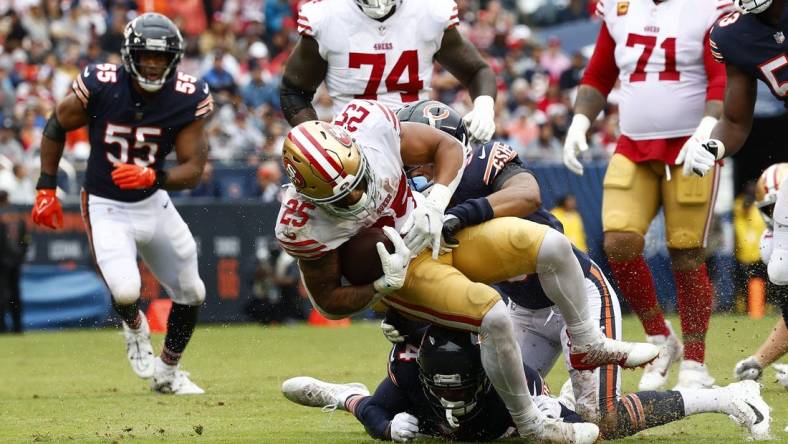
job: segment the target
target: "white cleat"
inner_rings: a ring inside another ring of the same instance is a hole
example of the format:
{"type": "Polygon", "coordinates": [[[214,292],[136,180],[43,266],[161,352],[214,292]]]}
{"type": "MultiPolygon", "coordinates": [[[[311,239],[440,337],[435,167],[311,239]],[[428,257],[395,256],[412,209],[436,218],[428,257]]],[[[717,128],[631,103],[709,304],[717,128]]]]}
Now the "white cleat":
{"type": "Polygon", "coordinates": [[[731,384],[721,390],[727,390],[731,396],[731,418],[740,425],[747,428],[753,440],[768,440],[772,439],[770,432],[770,425],[771,419],[770,412],[770,408],[763,399],[760,394],[760,383],[750,380],[740,382],[731,384]]]}
{"type": "Polygon", "coordinates": [[[694,389],[704,389],[713,388],[715,380],[709,373],[707,367],[703,364],[693,360],[683,360],[679,370],[678,381],[673,390],[694,389]]]}
{"type": "Polygon", "coordinates": [[[591,370],[606,364],[615,364],[627,368],[635,368],[652,362],[659,354],[659,347],[648,343],[626,342],[608,338],[600,332],[598,339],[590,344],[582,346],[571,345],[570,362],[573,368],[579,370],[591,370]]]}
{"type": "Polygon", "coordinates": [[[532,442],[555,444],[592,444],[597,441],[600,432],[598,426],[592,423],[569,423],[550,418],[546,418],[537,426],[532,427],[521,436],[528,442],[532,442]]]}
{"type": "Polygon", "coordinates": [[[144,314],[140,311],[141,322],[140,327],[136,330],[131,330],[125,322],[122,323],[124,336],[126,341],[127,357],[133,371],[141,378],[146,379],[152,377],[154,373],[154,355],[151,343],[149,326],[146,318],[144,314]]]}
{"type": "Polygon", "coordinates": [[[172,366],[165,364],[158,356],[155,360],[155,370],[151,382],[151,389],[162,394],[187,395],[194,395],[203,394],[206,392],[190,380],[188,372],[180,370],[178,365],[172,366]]]}
{"type": "Polygon", "coordinates": [[[304,406],[345,410],[345,402],[349,396],[356,395],[369,396],[369,391],[365,385],[360,383],[335,384],[322,381],[315,378],[305,376],[291,378],[283,382],[281,390],[284,396],[291,401],[304,406]]]}
{"type": "Polygon", "coordinates": [[[669,321],[666,322],[670,335],[666,336],[662,335],[650,336],[646,337],[647,342],[660,348],[659,356],[651,363],[646,366],[638,387],[639,391],[656,391],[661,389],[667,382],[669,369],[672,364],[680,361],[683,354],[683,345],[674,332],[669,321]]]}

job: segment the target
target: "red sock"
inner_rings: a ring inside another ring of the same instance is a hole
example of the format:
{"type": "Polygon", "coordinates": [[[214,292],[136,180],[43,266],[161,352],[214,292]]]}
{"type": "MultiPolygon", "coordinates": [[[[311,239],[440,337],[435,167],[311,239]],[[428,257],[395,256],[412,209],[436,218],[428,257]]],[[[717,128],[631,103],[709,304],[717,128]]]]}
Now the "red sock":
{"type": "Polygon", "coordinates": [[[657,301],[655,289],[651,272],[642,256],[629,261],[609,261],[612,271],[624,298],[632,309],[639,317],[647,335],[651,336],[658,335],[669,335],[663,313],[657,301]]]}
{"type": "Polygon", "coordinates": [[[704,264],[694,270],[674,271],[674,277],[677,289],[677,300],[684,343],[684,359],[692,360],[703,363],[705,352],[705,336],[709,326],[714,296],[713,288],[708,275],[706,265],[704,264]]]}

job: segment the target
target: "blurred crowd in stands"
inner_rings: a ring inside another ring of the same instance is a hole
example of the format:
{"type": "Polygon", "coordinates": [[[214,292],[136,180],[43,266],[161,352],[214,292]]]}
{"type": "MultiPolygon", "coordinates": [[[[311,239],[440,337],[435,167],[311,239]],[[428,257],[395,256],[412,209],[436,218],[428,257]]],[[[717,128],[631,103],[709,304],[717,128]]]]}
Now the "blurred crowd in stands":
{"type": "MultiPolygon", "coordinates": [[[[7,190],[11,203],[31,203],[34,198],[34,181],[37,174],[37,153],[44,124],[56,101],[69,92],[72,79],[87,63],[119,63],[123,27],[137,14],[153,10],[167,14],[177,22],[186,40],[186,52],[179,69],[208,81],[217,105],[207,129],[214,168],[239,167],[258,169],[255,181],[219,189],[211,178],[215,169],[207,167],[202,185],[186,195],[205,197],[259,197],[266,201],[276,200],[276,187],[282,180],[277,161],[288,126],[281,113],[278,91],[280,76],[290,51],[298,39],[294,18],[302,0],[184,0],[169,2],[164,0],[126,1],[104,0],[0,0],[0,190],[7,190]]],[[[591,19],[596,0],[502,0],[480,1],[458,0],[462,32],[481,50],[499,77],[496,139],[509,142],[524,159],[560,162],[562,139],[570,122],[570,102],[587,60],[581,53],[566,54],[559,39],[540,40],[537,30],[564,22],[591,19]]],[[[432,97],[452,105],[463,115],[470,107],[472,101],[452,76],[436,64],[432,97]]],[[[617,137],[616,109],[611,109],[606,118],[597,122],[590,156],[604,158],[617,137]]],[[[69,133],[64,158],[76,172],[83,170],[89,151],[86,129],[69,133]]],[[[331,98],[321,89],[314,100],[320,119],[331,119],[331,98]]]]}

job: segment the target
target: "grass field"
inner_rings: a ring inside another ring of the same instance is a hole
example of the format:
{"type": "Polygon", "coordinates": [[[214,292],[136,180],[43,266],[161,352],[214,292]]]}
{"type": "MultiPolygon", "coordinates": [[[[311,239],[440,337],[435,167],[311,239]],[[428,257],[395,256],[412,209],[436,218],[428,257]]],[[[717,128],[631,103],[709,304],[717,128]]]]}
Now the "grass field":
{"type": "MultiPolygon", "coordinates": [[[[279,395],[280,382],[289,377],[304,374],[338,382],[361,381],[373,389],[385,373],[388,345],[374,323],[355,323],[349,328],[314,328],[306,326],[262,328],[254,325],[226,327],[209,325],[198,329],[182,365],[192,373],[193,380],[206,389],[207,395],[192,397],[172,397],[152,394],[127,366],[122,338],[117,330],[88,330],[30,333],[22,336],[0,336],[0,443],[33,442],[185,442],[211,443],[262,442],[346,443],[371,441],[354,418],[343,412],[326,413],[292,404],[279,395]]],[[[767,335],[776,318],[753,321],[743,317],[716,316],[712,320],[708,353],[712,372],[720,385],[730,383],[732,366],[767,335]]],[[[699,444],[743,441],[746,434],[723,415],[702,415],[637,435],[628,441],[699,444]]],[[[772,430],[778,441],[788,442],[788,435],[782,431],[788,421],[788,393],[773,381],[773,370],[766,371],[764,397],[773,408],[772,430]]],[[[640,372],[624,372],[624,391],[634,390],[640,372]]],[[[557,367],[547,379],[552,387],[560,387],[566,371],[557,367]]],[[[635,319],[627,318],[624,325],[629,338],[642,336],[635,319]]]]}

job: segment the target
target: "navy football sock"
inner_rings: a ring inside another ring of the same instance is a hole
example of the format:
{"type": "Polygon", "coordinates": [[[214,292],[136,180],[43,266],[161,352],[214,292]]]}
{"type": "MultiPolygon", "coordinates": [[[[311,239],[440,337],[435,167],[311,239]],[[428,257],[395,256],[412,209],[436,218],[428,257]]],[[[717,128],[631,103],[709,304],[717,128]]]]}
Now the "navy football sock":
{"type": "Polygon", "coordinates": [[[170,365],[174,365],[178,364],[179,360],[189,341],[196,325],[200,306],[193,306],[173,303],[170,312],[167,324],[167,332],[163,349],[162,348],[161,358],[164,363],[170,365]]]}
{"type": "Polygon", "coordinates": [[[118,304],[113,300],[112,304],[115,311],[118,315],[131,329],[135,329],[139,328],[141,322],[141,318],[139,315],[139,304],[135,301],[134,303],[127,305],[122,305],[118,304]]]}
{"type": "MultiPolygon", "coordinates": [[[[616,415],[615,430],[609,430],[607,426],[603,431],[604,439],[617,439],[632,435],[646,429],[666,424],[683,418],[685,414],[682,395],[676,391],[657,392],[653,391],[646,391],[622,396],[616,403],[616,415]]],[[[606,423],[603,418],[602,423],[606,423]]]]}

